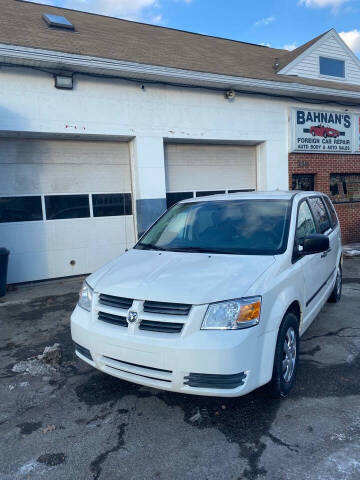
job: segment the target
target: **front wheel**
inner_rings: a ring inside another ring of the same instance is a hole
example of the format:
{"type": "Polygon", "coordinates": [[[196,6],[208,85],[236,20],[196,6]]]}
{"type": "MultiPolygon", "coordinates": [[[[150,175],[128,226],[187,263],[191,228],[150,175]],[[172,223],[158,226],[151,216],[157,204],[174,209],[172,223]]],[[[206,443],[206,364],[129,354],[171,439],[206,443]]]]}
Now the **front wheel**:
{"type": "Polygon", "coordinates": [[[342,270],[340,265],[338,265],[337,270],[337,274],[335,283],[334,288],[328,300],[331,303],[335,303],[339,302],[341,298],[342,288],[342,270]]]}
{"type": "Polygon", "coordinates": [[[274,398],[284,398],[289,394],[293,386],[295,380],[298,362],[299,350],[299,323],[297,318],[293,313],[289,312],[285,316],[280,326],[277,340],[275,353],[272,379],[268,385],[269,394],[274,398]]]}

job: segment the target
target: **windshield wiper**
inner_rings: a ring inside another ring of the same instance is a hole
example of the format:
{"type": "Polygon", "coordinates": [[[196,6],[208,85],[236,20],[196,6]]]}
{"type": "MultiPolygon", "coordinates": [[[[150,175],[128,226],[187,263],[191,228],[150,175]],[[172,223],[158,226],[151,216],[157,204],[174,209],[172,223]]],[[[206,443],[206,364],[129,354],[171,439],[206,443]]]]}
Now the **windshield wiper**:
{"type": "Polygon", "coordinates": [[[169,250],[174,251],[184,252],[201,253],[213,253],[222,254],[220,253],[226,254],[233,253],[235,252],[221,250],[209,248],[201,247],[195,247],[188,246],[190,247],[180,247],[178,248],[174,247],[169,249],[169,250]]]}
{"type": "Polygon", "coordinates": [[[186,247],[172,247],[166,248],[155,245],[150,243],[150,244],[140,242],[136,245],[144,249],[148,250],[163,251],[179,252],[202,253],[226,254],[238,254],[239,252],[228,250],[222,250],[209,248],[192,246],[186,247]]]}
{"type": "Polygon", "coordinates": [[[140,242],[136,245],[142,247],[142,249],[150,250],[163,251],[168,251],[168,249],[163,248],[150,243],[150,244],[140,242]]]}

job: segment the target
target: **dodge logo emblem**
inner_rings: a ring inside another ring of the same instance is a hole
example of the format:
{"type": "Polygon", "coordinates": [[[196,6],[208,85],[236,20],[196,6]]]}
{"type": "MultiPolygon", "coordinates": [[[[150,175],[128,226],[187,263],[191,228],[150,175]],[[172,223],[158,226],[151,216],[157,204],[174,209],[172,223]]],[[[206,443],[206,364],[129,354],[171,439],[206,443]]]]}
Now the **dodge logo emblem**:
{"type": "Polygon", "coordinates": [[[127,319],[127,321],[130,325],[131,324],[136,322],[138,318],[138,316],[137,312],[133,311],[129,311],[127,319]]]}

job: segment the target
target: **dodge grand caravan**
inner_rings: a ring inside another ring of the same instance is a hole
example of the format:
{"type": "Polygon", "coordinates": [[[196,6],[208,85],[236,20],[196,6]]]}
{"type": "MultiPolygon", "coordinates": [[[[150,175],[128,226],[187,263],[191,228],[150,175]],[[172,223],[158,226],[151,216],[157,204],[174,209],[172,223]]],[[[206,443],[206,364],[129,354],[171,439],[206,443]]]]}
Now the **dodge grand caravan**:
{"type": "Polygon", "coordinates": [[[185,200],[173,206],[145,233],[133,248],[88,277],[82,287],[78,304],[71,317],[71,330],[77,356],[101,371],[122,379],[148,386],[183,393],[229,397],[240,396],[266,384],[272,397],[284,397],[289,393],[295,381],[299,350],[299,338],[309,326],[327,300],[338,302],[341,296],[342,278],[341,235],[337,215],[328,197],[317,192],[256,192],[212,196],[185,200]]]}

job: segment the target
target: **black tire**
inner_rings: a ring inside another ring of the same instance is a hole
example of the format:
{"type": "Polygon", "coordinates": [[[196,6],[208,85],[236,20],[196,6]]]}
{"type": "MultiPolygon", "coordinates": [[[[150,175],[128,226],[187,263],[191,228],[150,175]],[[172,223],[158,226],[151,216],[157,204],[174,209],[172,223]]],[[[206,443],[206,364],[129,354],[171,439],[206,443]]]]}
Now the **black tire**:
{"type": "Polygon", "coordinates": [[[336,303],[340,301],[342,292],[342,270],[341,265],[339,265],[337,271],[337,275],[336,280],[333,291],[332,292],[328,300],[331,303],[336,303]]]}
{"type": "Polygon", "coordinates": [[[284,317],[279,329],[274,359],[273,373],[272,378],[268,385],[268,392],[272,398],[284,398],[289,394],[294,384],[296,376],[299,354],[299,323],[298,319],[294,313],[288,312],[284,317]],[[291,356],[292,360],[288,364],[287,355],[285,352],[285,343],[289,344],[288,340],[289,332],[293,332],[294,336],[293,341],[294,341],[295,351],[291,356]],[[286,370],[288,366],[290,370],[286,370]],[[287,365],[285,368],[283,364],[287,365]]]}
{"type": "Polygon", "coordinates": [[[327,138],[328,134],[327,136],[327,132],[324,132],[324,133],[323,137],[326,138],[327,138]]]}

